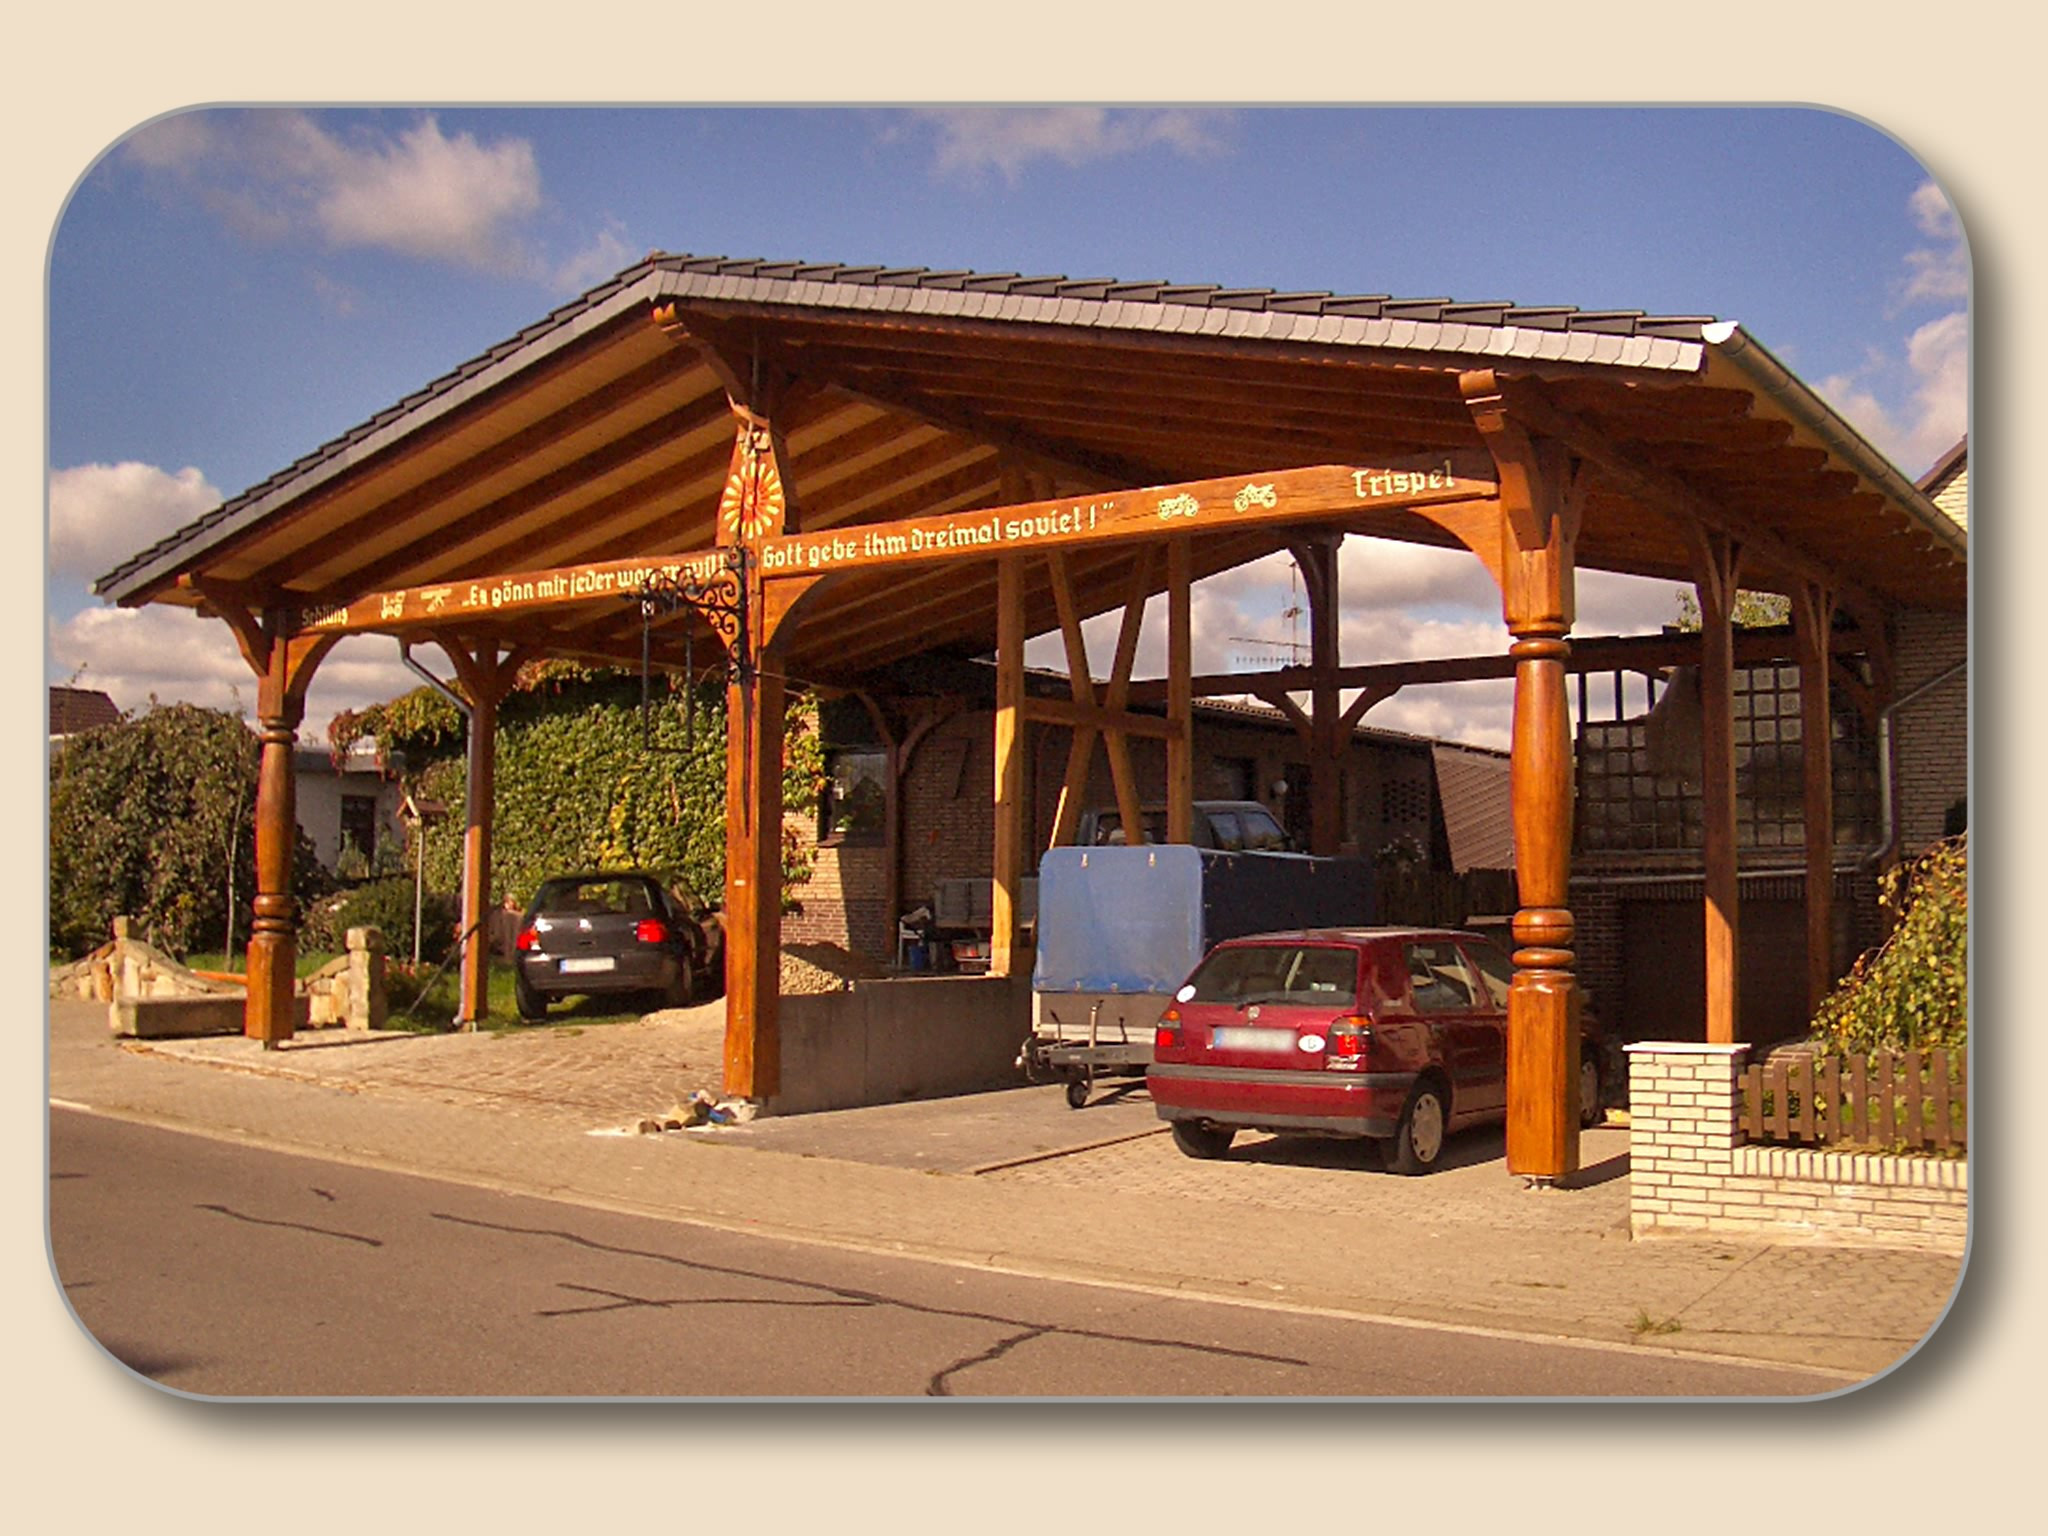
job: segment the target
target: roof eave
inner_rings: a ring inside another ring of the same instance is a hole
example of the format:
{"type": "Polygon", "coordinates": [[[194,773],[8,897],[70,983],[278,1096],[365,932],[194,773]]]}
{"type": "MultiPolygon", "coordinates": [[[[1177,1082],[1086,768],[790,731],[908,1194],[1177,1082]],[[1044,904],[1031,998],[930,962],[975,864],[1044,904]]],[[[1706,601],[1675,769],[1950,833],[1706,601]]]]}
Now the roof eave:
{"type": "Polygon", "coordinates": [[[399,412],[382,426],[336,452],[312,454],[315,461],[299,474],[284,472],[243,495],[245,499],[221,504],[234,510],[224,518],[217,507],[159,545],[94,580],[91,593],[123,607],[144,604],[181,573],[286,504],[299,499],[399,441],[646,302],[653,292],[651,261],[619,273],[616,290],[538,336],[514,347],[493,363],[443,390],[429,384],[416,408],[399,412]]]}
{"type": "Polygon", "coordinates": [[[1751,388],[1766,395],[1799,425],[1902,508],[1936,542],[1967,561],[1968,534],[1849,423],[1735,322],[1718,322],[1704,328],[1709,373],[1717,363],[1732,368],[1751,388]]]}

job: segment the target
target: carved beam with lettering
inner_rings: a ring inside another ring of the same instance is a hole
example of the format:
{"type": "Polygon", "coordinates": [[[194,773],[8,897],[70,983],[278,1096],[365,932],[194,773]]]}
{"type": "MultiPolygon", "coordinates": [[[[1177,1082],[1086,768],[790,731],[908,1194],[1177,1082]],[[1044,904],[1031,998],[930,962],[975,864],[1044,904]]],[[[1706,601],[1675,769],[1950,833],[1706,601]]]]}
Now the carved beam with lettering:
{"type": "Polygon", "coordinates": [[[1498,487],[1486,454],[1456,451],[1406,458],[1374,466],[1324,465],[1113,492],[761,540],[759,550],[764,577],[989,558],[1005,553],[1135,541],[1160,535],[1338,520],[1364,507],[1425,510],[1471,503],[1490,508],[1498,487]]]}

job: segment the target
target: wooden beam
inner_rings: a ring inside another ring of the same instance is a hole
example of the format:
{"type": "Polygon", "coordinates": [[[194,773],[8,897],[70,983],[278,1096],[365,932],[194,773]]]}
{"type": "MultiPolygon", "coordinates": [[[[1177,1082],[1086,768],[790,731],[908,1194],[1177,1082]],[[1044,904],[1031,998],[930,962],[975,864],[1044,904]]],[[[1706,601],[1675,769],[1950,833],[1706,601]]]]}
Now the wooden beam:
{"type": "MultiPolygon", "coordinates": [[[[1569,673],[1623,671],[1650,672],[1698,662],[1698,641],[1694,634],[1575,638],[1565,665],[1569,673]]],[[[1336,684],[1342,690],[1372,690],[1513,677],[1514,665],[1511,656],[1485,655],[1356,665],[1337,669],[1336,684]]],[[[1313,687],[1316,675],[1310,667],[1291,667],[1262,672],[1203,674],[1189,679],[1192,697],[1234,696],[1254,691],[1252,685],[1285,693],[1304,693],[1313,687]]],[[[1797,641],[1789,631],[1736,630],[1733,641],[1737,665],[1747,666],[1797,659],[1797,641]]],[[[1156,703],[1167,697],[1166,679],[1149,679],[1132,683],[1131,700],[1135,703],[1156,703]]],[[[1855,635],[1839,634],[1830,639],[1836,657],[1860,654],[1860,642],[1855,635]]]]}
{"type": "Polygon", "coordinates": [[[816,534],[763,539],[759,553],[767,576],[981,559],[1012,550],[1040,550],[1141,540],[1168,532],[1181,533],[1323,521],[1355,515],[1363,508],[1417,508],[1490,501],[1497,488],[1480,457],[1452,452],[1375,465],[1325,465],[986,509],[940,518],[922,518],[816,534]]]}
{"type": "Polygon", "coordinates": [[[1732,710],[1733,692],[1732,616],[1743,551],[1741,544],[1721,530],[1701,528],[1691,531],[1696,569],[1695,588],[1702,618],[1700,661],[1704,875],[1706,1038],[1709,1043],[1734,1043],[1738,1037],[1740,936],[1737,855],[1737,804],[1732,710]]]}
{"type": "Polygon", "coordinates": [[[1823,557],[1798,550],[1752,520],[1727,512],[1680,479],[1622,449],[1590,424],[1549,402],[1541,387],[1519,380],[1502,380],[1501,388],[1515,416],[1532,431],[1556,440],[1596,465],[1604,477],[1679,521],[1712,530],[1739,543],[1756,562],[1778,568],[1789,576],[1828,583],[1859,601],[1870,601],[1857,587],[1842,580],[1823,557]]]}
{"type": "Polygon", "coordinates": [[[1834,824],[1830,642],[1834,615],[1834,597],[1828,589],[1807,582],[1793,600],[1793,619],[1799,643],[1803,793],[1808,1018],[1815,1014],[1835,981],[1833,958],[1833,876],[1834,824]]]}
{"type": "Polygon", "coordinates": [[[1167,720],[1172,732],[1167,742],[1166,833],[1168,843],[1188,845],[1193,839],[1193,787],[1192,696],[1188,686],[1191,669],[1191,584],[1192,562],[1191,539],[1176,536],[1167,542],[1168,653],[1167,720]]]}
{"type": "Polygon", "coordinates": [[[1024,761],[1026,749],[1024,719],[1020,707],[1024,701],[1023,558],[1014,554],[999,561],[996,702],[994,725],[994,829],[990,973],[997,976],[1009,976],[1018,957],[1017,907],[1029,839],[1025,827],[1024,761]]]}

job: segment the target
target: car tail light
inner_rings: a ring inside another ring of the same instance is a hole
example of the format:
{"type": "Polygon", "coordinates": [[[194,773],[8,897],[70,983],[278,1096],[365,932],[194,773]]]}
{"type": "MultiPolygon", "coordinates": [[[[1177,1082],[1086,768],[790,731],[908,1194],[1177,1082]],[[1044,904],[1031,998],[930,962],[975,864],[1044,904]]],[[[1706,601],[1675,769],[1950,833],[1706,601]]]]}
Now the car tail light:
{"type": "Polygon", "coordinates": [[[1168,1009],[1161,1017],[1155,1029],[1154,1050],[1178,1049],[1182,1042],[1180,1016],[1176,1009],[1168,1009]]]}
{"type": "Polygon", "coordinates": [[[1336,1071],[1362,1071],[1370,1040],[1370,1020],[1362,1016],[1347,1016],[1333,1021],[1328,1029],[1324,1069],[1336,1071]]]}
{"type": "Polygon", "coordinates": [[[535,950],[538,946],[539,940],[536,930],[530,926],[522,928],[518,933],[515,940],[515,947],[517,951],[524,952],[535,950]]]}
{"type": "Polygon", "coordinates": [[[659,944],[667,942],[669,938],[669,929],[660,919],[641,919],[636,925],[635,933],[639,942],[650,944],[659,944]]]}

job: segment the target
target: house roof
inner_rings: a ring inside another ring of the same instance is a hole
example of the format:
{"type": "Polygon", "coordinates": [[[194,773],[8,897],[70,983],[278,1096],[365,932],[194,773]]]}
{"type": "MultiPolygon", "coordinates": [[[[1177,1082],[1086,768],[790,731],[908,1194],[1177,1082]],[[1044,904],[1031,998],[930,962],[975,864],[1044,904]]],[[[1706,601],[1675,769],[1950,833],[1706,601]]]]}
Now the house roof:
{"type": "Polygon", "coordinates": [[[106,692],[51,684],[48,691],[49,735],[67,736],[86,729],[120,723],[122,713],[106,692]]]}
{"type": "MultiPolygon", "coordinates": [[[[1745,584],[1772,581],[1769,551],[1841,574],[1890,604],[1962,604],[1967,537],[1739,328],[1697,316],[950,271],[652,255],[124,562],[94,588],[123,605],[158,600],[204,607],[209,586],[249,603],[314,608],[387,589],[711,547],[733,439],[724,378],[770,374],[807,392],[788,420],[789,482],[808,532],[998,504],[1006,453],[1043,467],[1059,495],[1481,446],[1458,377],[1475,367],[1539,385],[1550,404],[1608,444],[1770,532],[1746,557],[1745,584]]],[[[807,601],[789,648],[793,674],[828,682],[923,649],[985,650],[994,630],[994,573],[974,566],[848,574],[807,601]]],[[[1601,475],[1587,501],[1577,556],[1584,565],[1681,580],[1691,571],[1684,540],[1625,476],[1601,475]]],[[[490,629],[568,655],[637,663],[640,617],[626,602],[490,629]]],[[[1127,559],[1113,548],[1072,558],[1076,595],[1085,614],[1123,602],[1127,559]]],[[[1197,577],[1285,547],[1288,530],[1263,528],[1201,538],[1197,577]]],[[[1364,510],[1349,530],[1439,544],[1450,537],[1407,512],[1364,510]]],[[[1041,584],[1026,594],[1031,632],[1053,627],[1052,594],[1041,584]]]]}
{"type": "Polygon", "coordinates": [[[1515,861],[1510,784],[1511,763],[1508,755],[1446,743],[1434,743],[1432,754],[1453,868],[1459,872],[1475,869],[1513,869],[1515,861]]]}

